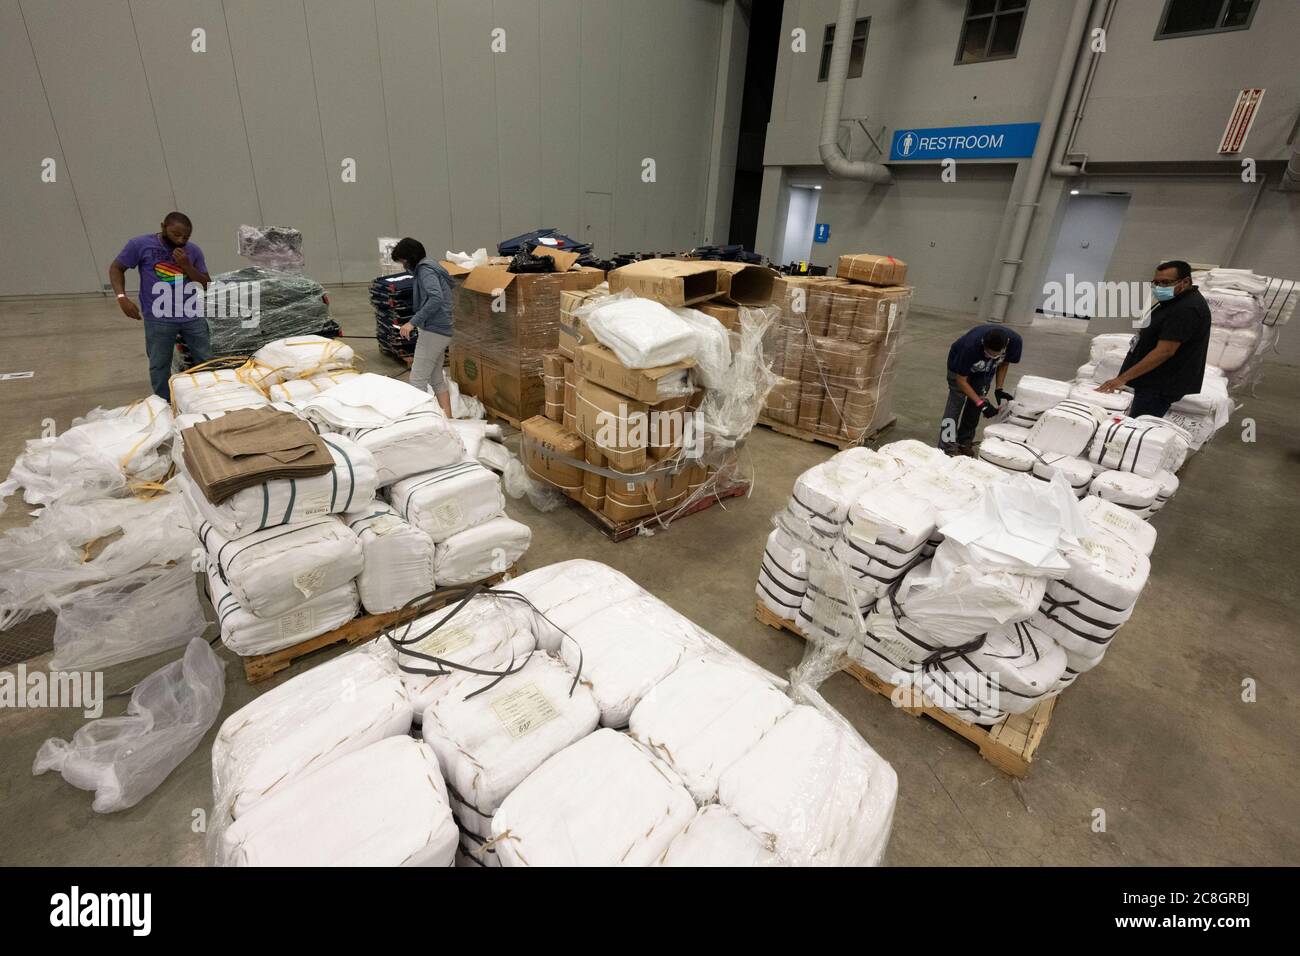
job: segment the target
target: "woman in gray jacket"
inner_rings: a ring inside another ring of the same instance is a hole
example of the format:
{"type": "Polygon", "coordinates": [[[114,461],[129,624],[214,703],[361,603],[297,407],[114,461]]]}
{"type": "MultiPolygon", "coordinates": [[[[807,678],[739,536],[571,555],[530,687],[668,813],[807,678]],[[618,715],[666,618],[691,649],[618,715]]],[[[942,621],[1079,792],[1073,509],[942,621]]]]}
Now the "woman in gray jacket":
{"type": "Polygon", "coordinates": [[[413,315],[399,330],[403,338],[409,339],[415,329],[419,329],[409,381],[411,385],[425,392],[431,386],[436,398],[447,417],[452,418],[448,387],[443,369],[446,352],[452,338],[452,291],[449,276],[436,260],[427,257],[424,246],[417,240],[408,237],[400,240],[393,248],[392,258],[413,274],[413,315]]]}

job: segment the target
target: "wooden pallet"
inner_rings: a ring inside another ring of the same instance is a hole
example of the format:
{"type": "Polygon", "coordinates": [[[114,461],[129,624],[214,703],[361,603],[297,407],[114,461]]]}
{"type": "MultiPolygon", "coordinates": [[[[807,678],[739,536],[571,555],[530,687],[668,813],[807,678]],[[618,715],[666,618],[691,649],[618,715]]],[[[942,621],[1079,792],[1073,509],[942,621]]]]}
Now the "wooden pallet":
{"type": "Polygon", "coordinates": [[[491,418],[495,418],[509,425],[517,430],[521,430],[521,420],[506,413],[488,406],[484,403],[486,417],[491,418]]]}
{"type": "Polygon", "coordinates": [[[892,417],[878,429],[857,439],[844,436],[826,434],[775,421],[760,415],[756,423],[782,434],[808,442],[821,443],[840,450],[861,445],[881,434],[895,423],[896,418],[892,417]]]}
{"type": "MultiPolygon", "coordinates": [[[[246,681],[251,684],[263,681],[286,669],[304,657],[321,650],[341,643],[353,645],[373,639],[389,628],[403,620],[403,610],[399,610],[378,614],[363,614],[328,632],[279,650],[260,655],[242,657],[246,681]]],[[[491,585],[515,575],[517,568],[513,566],[505,572],[495,574],[479,582],[491,585]]],[[[420,614],[424,614],[443,606],[447,601],[439,601],[435,595],[433,601],[420,607],[420,614]]],[[[459,586],[449,592],[462,590],[459,586]]],[[[408,611],[406,618],[412,617],[408,611]]]]}
{"type": "Polygon", "coordinates": [[[663,530],[658,523],[662,520],[673,520],[708,509],[721,500],[748,494],[749,482],[737,482],[729,487],[701,497],[691,503],[670,509],[659,514],[627,521],[618,521],[598,511],[591,510],[580,502],[566,496],[564,500],[590,524],[608,537],[612,542],[620,542],[636,536],[643,526],[653,531],[663,530]]]}
{"type": "MultiPolygon", "coordinates": [[[[1026,776],[1051,719],[1057,700],[1052,698],[1040,703],[1027,713],[1008,716],[996,724],[989,726],[972,724],[948,712],[925,703],[918,692],[889,683],[859,664],[849,661],[841,669],[853,677],[864,687],[888,699],[899,709],[915,717],[923,715],[946,727],[977,746],[982,757],[996,768],[1013,777],[1022,778],[1026,776]]],[[[759,600],[756,604],[756,618],[763,624],[804,638],[802,632],[791,622],[779,617],[759,600]]]]}

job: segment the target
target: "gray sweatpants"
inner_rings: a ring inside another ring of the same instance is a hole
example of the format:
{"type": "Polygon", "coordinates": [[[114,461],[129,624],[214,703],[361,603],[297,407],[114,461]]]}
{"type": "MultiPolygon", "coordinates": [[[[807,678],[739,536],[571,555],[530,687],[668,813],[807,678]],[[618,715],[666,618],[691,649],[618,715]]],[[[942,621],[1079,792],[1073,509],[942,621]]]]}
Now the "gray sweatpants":
{"type": "Polygon", "coordinates": [[[426,392],[431,385],[435,395],[443,395],[449,393],[443,369],[446,352],[451,340],[450,336],[440,335],[432,332],[421,330],[417,338],[410,375],[409,384],[426,392]]]}

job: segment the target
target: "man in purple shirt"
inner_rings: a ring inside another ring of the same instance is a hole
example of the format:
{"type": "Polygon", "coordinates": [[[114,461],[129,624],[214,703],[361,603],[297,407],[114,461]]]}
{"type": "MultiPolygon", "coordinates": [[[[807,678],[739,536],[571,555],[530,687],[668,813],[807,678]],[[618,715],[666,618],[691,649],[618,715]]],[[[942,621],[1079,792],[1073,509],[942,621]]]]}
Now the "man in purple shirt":
{"type": "Polygon", "coordinates": [[[169,380],[178,332],[196,365],[212,358],[207,321],[203,313],[203,291],[210,281],[203,251],[189,240],[193,228],[190,218],[181,212],[170,212],[163,221],[160,232],[134,237],[127,242],[110,267],[109,276],[119,306],[128,319],[143,320],[152,390],[161,397],[170,401],[169,380]],[[139,270],[139,306],[128,297],[125,287],[125,272],[133,267],[139,270]]]}

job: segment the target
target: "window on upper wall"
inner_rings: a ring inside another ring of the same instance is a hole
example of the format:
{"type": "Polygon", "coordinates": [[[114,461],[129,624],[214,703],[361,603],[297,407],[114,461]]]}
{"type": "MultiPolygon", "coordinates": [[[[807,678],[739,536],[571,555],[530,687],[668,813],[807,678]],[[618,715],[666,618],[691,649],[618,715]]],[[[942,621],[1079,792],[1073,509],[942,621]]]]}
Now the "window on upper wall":
{"type": "MultiPolygon", "coordinates": [[[[855,21],[849,61],[848,78],[862,77],[870,18],[863,18],[855,21]]],[[[835,24],[828,24],[825,28],[818,77],[818,82],[823,82],[827,80],[832,48],[835,34],[835,24]]]]}
{"type": "Polygon", "coordinates": [[[1256,0],[1167,0],[1154,39],[1160,39],[1248,29],[1257,6],[1256,0]]]}
{"type": "Polygon", "coordinates": [[[1011,58],[1016,56],[1029,0],[967,0],[963,26],[955,63],[958,65],[1011,58]]]}

